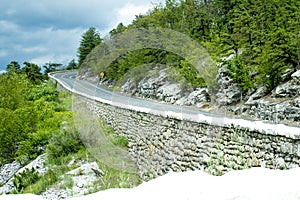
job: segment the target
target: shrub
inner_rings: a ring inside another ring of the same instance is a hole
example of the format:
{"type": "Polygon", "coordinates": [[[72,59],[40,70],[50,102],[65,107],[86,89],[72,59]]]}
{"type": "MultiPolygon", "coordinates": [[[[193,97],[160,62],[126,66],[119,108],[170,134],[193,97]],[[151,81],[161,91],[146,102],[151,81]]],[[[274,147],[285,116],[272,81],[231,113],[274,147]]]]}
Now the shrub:
{"type": "Polygon", "coordinates": [[[54,134],[50,140],[49,139],[49,143],[47,147],[48,158],[51,160],[56,160],[61,157],[66,156],[71,153],[75,153],[79,151],[83,146],[83,144],[80,138],[79,132],[74,128],[67,130],[65,129],[61,130],[58,134],[54,134]]]}
{"type": "Polygon", "coordinates": [[[42,177],[35,183],[26,189],[25,192],[28,193],[41,194],[43,192],[47,190],[47,188],[59,180],[58,177],[59,173],[55,172],[54,171],[50,169],[45,173],[43,177],[42,177]]]}
{"type": "Polygon", "coordinates": [[[20,193],[27,187],[38,181],[40,177],[38,173],[33,167],[31,170],[27,168],[22,172],[20,174],[14,175],[13,183],[15,190],[15,192],[20,193]]]}

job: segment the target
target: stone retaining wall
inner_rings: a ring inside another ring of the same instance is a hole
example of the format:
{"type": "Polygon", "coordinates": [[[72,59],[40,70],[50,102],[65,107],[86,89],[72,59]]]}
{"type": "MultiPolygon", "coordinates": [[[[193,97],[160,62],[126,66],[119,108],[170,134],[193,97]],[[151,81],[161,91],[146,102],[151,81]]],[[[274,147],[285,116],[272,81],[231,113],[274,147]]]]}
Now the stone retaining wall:
{"type": "Polygon", "coordinates": [[[263,166],[269,168],[287,169],[300,166],[300,138],[296,137],[273,134],[261,133],[257,131],[250,131],[244,128],[212,126],[208,124],[179,119],[168,117],[168,118],[147,113],[126,109],[87,99],[84,99],[89,110],[103,119],[119,134],[126,136],[129,142],[129,151],[131,155],[135,160],[139,175],[146,180],[165,174],[170,171],[183,171],[200,169],[205,170],[212,174],[220,175],[229,170],[247,168],[255,166],[263,166]]]}

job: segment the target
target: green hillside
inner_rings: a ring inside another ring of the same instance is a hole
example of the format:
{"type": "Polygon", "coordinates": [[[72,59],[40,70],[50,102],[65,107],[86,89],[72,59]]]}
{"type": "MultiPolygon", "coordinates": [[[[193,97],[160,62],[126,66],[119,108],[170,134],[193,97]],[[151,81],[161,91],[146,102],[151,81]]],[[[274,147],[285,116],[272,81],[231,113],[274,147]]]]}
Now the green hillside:
{"type": "MultiPolygon", "coordinates": [[[[165,4],[156,6],[152,11],[145,15],[139,15],[130,25],[125,26],[121,23],[114,29],[110,31],[110,39],[114,39],[117,35],[138,28],[164,28],[173,30],[184,34],[196,41],[208,51],[210,55],[216,63],[220,63],[222,58],[235,54],[234,58],[223,63],[229,70],[231,76],[245,94],[252,88],[259,84],[264,84],[270,91],[281,82],[281,75],[288,69],[296,70],[299,66],[300,54],[300,2],[296,0],[281,1],[277,0],[260,0],[256,1],[240,0],[232,0],[228,1],[220,0],[204,0],[206,1],[192,0],[179,1],[173,0],[166,0],[165,4]]],[[[114,60],[105,71],[108,78],[117,81],[127,72],[131,69],[142,64],[153,63],[161,63],[175,68],[178,72],[182,74],[189,84],[196,87],[205,85],[199,76],[200,76],[191,63],[183,62],[183,58],[173,53],[157,49],[147,48],[135,51],[131,51],[119,56],[118,59],[114,60]]],[[[87,67],[93,67],[96,57],[90,56],[82,64],[82,68],[87,67]]],[[[87,57],[87,53],[79,51],[79,54],[84,53],[87,57]]],[[[99,42],[96,36],[94,42],[99,42]]],[[[101,42],[105,46],[105,40],[101,42]]],[[[95,73],[99,71],[98,68],[95,73]]]]}

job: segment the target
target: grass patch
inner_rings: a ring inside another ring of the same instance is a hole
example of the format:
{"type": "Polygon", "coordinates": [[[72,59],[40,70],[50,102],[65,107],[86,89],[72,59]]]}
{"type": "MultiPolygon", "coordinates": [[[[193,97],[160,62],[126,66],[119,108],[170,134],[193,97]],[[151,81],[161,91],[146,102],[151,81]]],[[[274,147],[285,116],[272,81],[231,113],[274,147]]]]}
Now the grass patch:
{"type": "Polygon", "coordinates": [[[99,120],[100,126],[101,128],[102,126],[102,131],[104,132],[106,136],[109,140],[110,142],[116,146],[120,147],[127,150],[128,144],[128,140],[125,136],[119,135],[116,133],[115,133],[113,129],[106,124],[103,120],[99,120]]]}
{"type": "Polygon", "coordinates": [[[29,193],[40,194],[48,189],[51,185],[55,183],[59,180],[59,176],[62,172],[58,170],[59,171],[55,170],[56,171],[50,169],[45,173],[43,177],[40,178],[37,182],[32,185],[31,185],[24,190],[24,193],[29,193]]]}
{"type": "Polygon", "coordinates": [[[65,175],[63,179],[62,184],[60,184],[59,189],[68,189],[73,188],[74,184],[74,182],[71,175],[65,175]]]}
{"type": "Polygon", "coordinates": [[[72,97],[72,93],[71,93],[67,91],[61,91],[63,92],[59,92],[59,98],[61,106],[67,110],[70,110],[68,111],[72,110],[72,103],[73,99],[72,97]]]}
{"type": "Polygon", "coordinates": [[[96,180],[93,184],[89,189],[87,194],[89,194],[97,192],[102,190],[106,190],[112,188],[132,188],[137,186],[142,183],[142,181],[138,175],[137,173],[133,173],[121,171],[98,162],[99,166],[103,171],[104,172],[104,176],[100,179],[96,180]]]}

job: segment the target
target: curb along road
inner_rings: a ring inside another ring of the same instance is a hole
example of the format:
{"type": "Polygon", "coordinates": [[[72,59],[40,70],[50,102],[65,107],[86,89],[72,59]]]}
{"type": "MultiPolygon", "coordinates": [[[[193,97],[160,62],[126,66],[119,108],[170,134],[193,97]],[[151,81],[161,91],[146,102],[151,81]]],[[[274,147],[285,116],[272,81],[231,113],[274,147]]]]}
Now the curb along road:
{"type": "Polygon", "coordinates": [[[246,129],[252,131],[256,130],[264,134],[269,134],[280,135],[294,139],[300,139],[300,127],[296,127],[279,124],[273,124],[260,121],[254,121],[237,118],[200,111],[194,110],[172,105],[126,96],[119,93],[102,88],[92,84],[86,81],[77,79],[77,71],[72,71],[68,72],[61,72],[48,74],[51,79],[56,81],[63,87],[72,93],[80,95],[93,100],[127,109],[168,117],[177,119],[209,124],[221,127],[229,127],[233,126],[237,128],[246,129]]]}

